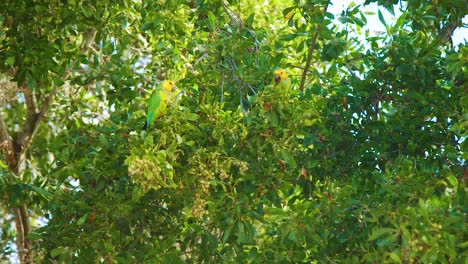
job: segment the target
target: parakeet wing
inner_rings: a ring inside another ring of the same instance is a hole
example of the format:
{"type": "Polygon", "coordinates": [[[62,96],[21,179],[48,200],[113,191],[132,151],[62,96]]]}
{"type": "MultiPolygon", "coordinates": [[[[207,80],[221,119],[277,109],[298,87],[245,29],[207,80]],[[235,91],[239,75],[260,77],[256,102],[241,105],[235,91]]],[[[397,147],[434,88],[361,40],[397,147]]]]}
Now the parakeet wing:
{"type": "Polygon", "coordinates": [[[157,110],[160,108],[161,104],[161,100],[160,89],[158,89],[154,91],[151,97],[149,104],[147,108],[147,125],[149,125],[152,121],[157,110]]]}
{"type": "Polygon", "coordinates": [[[291,80],[288,76],[286,79],[282,80],[282,85],[283,89],[288,90],[291,88],[291,80]]]}

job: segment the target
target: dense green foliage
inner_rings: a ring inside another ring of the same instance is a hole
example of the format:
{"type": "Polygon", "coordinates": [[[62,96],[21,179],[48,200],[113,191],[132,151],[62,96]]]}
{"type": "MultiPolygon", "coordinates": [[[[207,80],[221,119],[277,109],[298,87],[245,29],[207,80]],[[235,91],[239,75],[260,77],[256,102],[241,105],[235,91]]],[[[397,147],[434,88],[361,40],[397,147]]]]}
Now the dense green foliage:
{"type": "Polygon", "coordinates": [[[253,1],[116,1],[5,1],[0,4],[0,67],[2,74],[0,98],[0,136],[3,153],[0,162],[1,235],[0,256],[7,258],[22,245],[18,244],[18,208],[25,208],[33,229],[26,234],[31,247],[29,253],[18,252],[22,261],[80,263],[231,263],[328,263],[343,262],[400,263],[464,263],[468,257],[466,216],[468,171],[466,167],[468,45],[451,45],[450,37],[468,11],[467,1],[373,1],[390,12],[401,7],[402,15],[392,24],[377,13],[387,32],[375,37],[366,32],[364,42],[356,36],[368,22],[361,6],[351,5],[339,17],[327,12],[329,1],[272,1],[266,6],[253,1]],[[146,131],[140,130],[145,120],[145,105],[151,90],[163,79],[175,80],[181,92],[167,114],[146,131]],[[295,89],[287,96],[272,87],[272,71],[281,67],[290,73],[295,89]],[[301,79],[308,57],[312,58],[301,93],[301,79]],[[18,149],[18,163],[9,152],[18,149]]]}

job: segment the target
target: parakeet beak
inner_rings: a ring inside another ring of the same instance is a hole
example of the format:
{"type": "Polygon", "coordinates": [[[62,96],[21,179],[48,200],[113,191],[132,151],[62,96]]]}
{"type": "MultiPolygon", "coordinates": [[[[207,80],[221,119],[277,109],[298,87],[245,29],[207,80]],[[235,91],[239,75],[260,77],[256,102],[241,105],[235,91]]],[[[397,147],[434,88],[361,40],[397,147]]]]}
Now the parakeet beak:
{"type": "Polygon", "coordinates": [[[177,87],[174,85],[173,84],[171,92],[174,92],[175,91],[177,87]]]}
{"type": "Polygon", "coordinates": [[[279,74],[275,74],[275,79],[274,77],[276,85],[278,85],[281,79],[280,75],[279,74]]]}

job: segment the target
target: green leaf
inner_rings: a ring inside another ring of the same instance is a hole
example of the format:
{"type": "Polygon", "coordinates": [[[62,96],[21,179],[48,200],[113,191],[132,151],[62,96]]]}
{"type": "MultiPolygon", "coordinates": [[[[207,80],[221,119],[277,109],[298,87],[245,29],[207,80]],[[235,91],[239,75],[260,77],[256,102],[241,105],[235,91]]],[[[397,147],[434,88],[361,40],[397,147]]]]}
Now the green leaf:
{"type": "Polygon", "coordinates": [[[395,253],[393,252],[389,254],[390,260],[391,258],[394,262],[395,260],[395,263],[402,263],[401,258],[395,253]]]}
{"type": "Polygon", "coordinates": [[[335,18],[333,14],[329,12],[327,12],[326,11],[325,16],[332,20],[335,18]]]}
{"type": "Polygon", "coordinates": [[[436,16],[430,15],[425,15],[421,17],[424,19],[436,20],[438,18],[436,16]]]}
{"type": "Polygon", "coordinates": [[[94,13],[90,10],[86,8],[88,7],[85,5],[79,5],[83,15],[88,18],[91,18],[93,14],[94,13]]]}
{"type": "Polygon", "coordinates": [[[463,242],[457,245],[457,247],[462,248],[467,248],[468,246],[468,241],[464,241],[466,242],[463,242]]]}
{"type": "Polygon", "coordinates": [[[54,258],[60,255],[67,253],[69,251],[68,248],[64,247],[59,247],[54,249],[53,249],[50,254],[51,254],[51,257],[54,258]]]}
{"type": "Polygon", "coordinates": [[[184,115],[184,116],[187,120],[192,121],[196,121],[201,117],[197,114],[193,113],[187,113],[185,114],[184,115]]]}
{"type": "Polygon", "coordinates": [[[58,86],[62,86],[64,83],[64,81],[60,78],[56,76],[53,76],[52,78],[54,82],[55,85],[58,86]]]}
{"type": "Polygon", "coordinates": [[[383,16],[380,10],[378,10],[378,17],[382,24],[386,27],[387,27],[387,25],[383,16]]]}
{"type": "Polygon", "coordinates": [[[446,177],[447,180],[450,184],[452,188],[457,188],[458,184],[458,180],[457,179],[454,175],[451,174],[446,177]]]}
{"type": "Polygon", "coordinates": [[[183,142],[183,138],[178,134],[176,134],[177,145],[178,143],[179,145],[183,142]]]}
{"type": "Polygon", "coordinates": [[[360,19],[356,17],[355,16],[354,21],[358,26],[362,27],[366,26],[365,25],[364,21],[363,21],[360,19]]]}
{"type": "Polygon", "coordinates": [[[247,18],[246,23],[247,27],[252,28],[252,25],[254,20],[255,14],[253,13],[247,18]]]}
{"type": "Polygon", "coordinates": [[[210,31],[214,31],[216,28],[216,16],[210,11],[209,10],[207,15],[208,17],[208,23],[210,31]]]}
{"type": "Polygon", "coordinates": [[[396,29],[397,27],[397,29],[402,27],[406,21],[406,17],[408,13],[406,12],[404,12],[397,20],[394,26],[396,29]]]}
{"type": "Polygon", "coordinates": [[[372,241],[386,234],[393,233],[395,233],[397,230],[393,228],[381,228],[372,232],[371,236],[368,239],[368,241],[372,241]]]}
{"type": "Polygon", "coordinates": [[[267,119],[270,123],[271,127],[277,127],[278,125],[279,119],[278,121],[278,116],[275,112],[271,112],[269,113],[268,113],[266,117],[267,117],[267,119]]]}
{"type": "Polygon", "coordinates": [[[285,161],[291,169],[295,169],[297,166],[297,164],[294,158],[293,157],[287,150],[283,149],[281,153],[282,155],[283,160],[285,160],[285,161]]]}
{"type": "Polygon", "coordinates": [[[37,193],[42,197],[47,200],[51,197],[51,193],[44,189],[36,186],[34,185],[28,185],[29,187],[30,188],[37,193]]]}
{"type": "Polygon", "coordinates": [[[88,215],[88,213],[82,216],[78,219],[77,224],[79,226],[85,223],[87,219],[88,215]]]}
{"type": "Polygon", "coordinates": [[[12,57],[8,57],[5,61],[6,64],[10,66],[13,66],[15,62],[15,58],[13,55],[12,57]]]}
{"type": "Polygon", "coordinates": [[[27,235],[28,240],[38,240],[42,238],[41,234],[37,232],[32,232],[27,235]]]}
{"type": "Polygon", "coordinates": [[[297,36],[298,38],[298,34],[291,33],[293,34],[284,34],[279,37],[280,40],[285,41],[290,41],[296,38],[297,36]]]}
{"type": "Polygon", "coordinates": [[[283,9],[282,14],[284,15],[282,16],[286,18],[291,15],[289,14],[294,11],[295,7],[293,6],[291,7],[290,7],[283,9]]]}
{"type": "Polygon", "coordinates": [[[231,224],[229,224],[224,232],[222,240],[223,244],[227,244],[226,243],[230,237],[231,233],[233,229],[233,225],[231,224]]]}

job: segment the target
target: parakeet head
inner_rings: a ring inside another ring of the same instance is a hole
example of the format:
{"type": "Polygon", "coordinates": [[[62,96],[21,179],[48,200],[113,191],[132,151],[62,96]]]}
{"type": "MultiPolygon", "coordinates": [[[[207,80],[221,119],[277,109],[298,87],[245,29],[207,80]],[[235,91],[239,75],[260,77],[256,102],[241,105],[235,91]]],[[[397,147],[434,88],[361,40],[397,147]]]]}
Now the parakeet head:
{"type": "Polygon", "coordinates": [[[174,92],[176,88],[175,82],[174,81],[166,80],[164,81],[163,81],[162,85],[162,89],[167,91],[170,92],[174,92]]]}
{"type": "Polygon", "coordinates": [[[288,76],[285,71],[286,70],[280,69],[274,71],[274,79],[275,85],[278,85],[281,81],[285,80],[288,76]]]}

